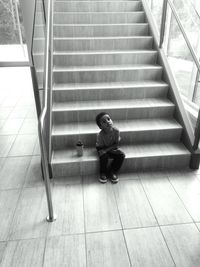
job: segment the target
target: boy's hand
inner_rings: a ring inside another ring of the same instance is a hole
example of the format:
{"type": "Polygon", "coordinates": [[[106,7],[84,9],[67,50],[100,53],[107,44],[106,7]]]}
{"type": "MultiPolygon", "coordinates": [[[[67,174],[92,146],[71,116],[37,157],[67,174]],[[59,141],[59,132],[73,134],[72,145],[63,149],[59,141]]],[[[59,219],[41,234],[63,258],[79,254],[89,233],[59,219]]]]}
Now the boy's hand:
{"type": "Polygon", "coordinates": [[[101,156],[105,154],[106,152],[106,151],[102,149],[100,150],[99,150],[98,154],[99,152],[99,156],[101,156]]]}

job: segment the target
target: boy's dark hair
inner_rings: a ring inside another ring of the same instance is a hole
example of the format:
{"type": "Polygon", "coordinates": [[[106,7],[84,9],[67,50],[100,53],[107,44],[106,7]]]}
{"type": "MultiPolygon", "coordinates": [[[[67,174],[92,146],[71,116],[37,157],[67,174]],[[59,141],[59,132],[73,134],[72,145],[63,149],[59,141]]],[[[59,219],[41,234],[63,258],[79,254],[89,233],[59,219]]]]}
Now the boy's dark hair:
{"type": "Polygon", "coordinates": [[[101,118],[105,115],[109,115],[109,114],[105,112],[103,112],[99,113],[96,117],[96,123],[99,127],[101,130],[101,126],[100,122],[101,118]]]}

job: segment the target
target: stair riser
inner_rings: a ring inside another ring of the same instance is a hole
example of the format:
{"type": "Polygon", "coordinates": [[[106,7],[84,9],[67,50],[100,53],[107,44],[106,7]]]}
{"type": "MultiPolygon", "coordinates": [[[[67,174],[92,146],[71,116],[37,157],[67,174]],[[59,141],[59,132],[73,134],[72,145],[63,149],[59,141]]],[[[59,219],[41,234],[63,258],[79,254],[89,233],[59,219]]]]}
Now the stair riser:
{"type": "MultiPolygon", "coordinates": [[[[96,40],[91,38],[91,39],[76,40],[72,39],[68,40],[58,39],[54,40],[54,50],[57,51],[76,51],[103,50],[121,50],[142,49],[151,49],[153,41],[152,37],[139,37],[137,38],[127,38],[103,39],[100,38],[96,40]]],[[[39,46],[38,44],[38,48],[39,50],[39,46]]]]}
{"type": "Polygon", "coordinates": [[[54,66],[89,66],[106,65],[137,64],[155,64],[157,59],[157,52],[145,52],[141,53],[129,53],[107,54],[88,54],[64,55],[66,54],[58,55],[59,54],[54,55],[54,66]]]}
{"type": "MultiPolygon", "coordinates": [[[[130,1],[136,1],[136,2],[141,0],[109,0],[111,2],[112,1],[116,2],[117,1],[127,1],[125,2],[130,1]]],[[[63,2],[68,1],[66,0],[56,0],[53,2],[63,2]]],[[[107,3],[108,0],[95,0],[98,1],[106,1],[107,3]]],[[[92,0],[81,0],[84,1],[94,1],[92,0]]],[[[72,0],[73,1],[79,1],[80,3],[80,0],[72,0]]],[[[67,0],[69,1],[71,1],[71,0],[67,0]]]]}
{"type": "Polygon", "coordinates": [[[45,39],[43,38],[39,39],[34,39],[33,42],[33,52],[35,53],[40,52],[44,52],[45,50],[45,39]]]}
{"type": "Polygon", "coordinates": [[[35,13],[41,12],[42,13],[44,9],[43,8],[43,2],[41,1],[36,1],[36,10],[37,12],[35,13]]]}
{"type": "Polygon", "coordinates": [[[34,66],[37,66],[37,68],[42,68],[43,70],[44,66],[44,53],[42,54],[38,54],[40,55],[34,54],[33,56],[34,62],[34,66]]]}
{"type": "Polygon", "coordinates": [[[40,26],[36,25],[34,29],[34,38],[42,38],[40,37],[44,38],[45,36],[45,26],[39,25],[40,26]]]}
{"type": "Polygon", "coordinates": [[[54,102],[58,102],[77,101],[81,99],[83,101],[102,100],[106,100],[110,99],[114,100],[123,99],[131,99],[152,98],[162,98],[166,97],[168,91],[168,87],[164,87],[149,87],[127,88],[115,88],[93,89],[95,90],[85,89],[81,90],[81,89],[75,91],[73,90],[57,91],[53,91],[53,100],[54,102]]]}
{"type": "MultiPolygon", "coordinates": [[[[81,14],[73,13],[60,13],[60,12],[54,14],[54,23],[57,24],[91,24],[89,23],[98,24],[102,24],[129,23],[144,23],[145,19],[144,12],[140,12],[114,13],[97,13],[99,12],[93,13],[82,13],[78,12],[81,14]]],[[[41,18],[39,16],[37,21],[42,22],[41,18]]]]}
{"type": "Polygon", "coordinates": [[[142,108],[132,107],[122,108],[117,108],[108,109],[110,108],[105,109],[100,107],[95,109],[84,110],[78,111],[80,112],[74,111],[65,111],[53,112],[53,122],[61,123],[74,122],[74,123],[80,121],[78,122],[94,121],[95,123],[95,118],[98,113],[103,112],[108,112],[114,121],[117,120],[132,119],[153,118],[172,117],[174,112],[174,106],[158,107],[152,107],[154,106],[147,108],[142,108]]]}
{"type": "Polygon", "coordinates": [[[141,2],[133,1],[125,1],[121,2],[107,1],[66,1],[64,2],[56,2],[54,6],[54,12],[109,12],[136,11],[142,11],[142,6],[141,2]]]}
{"type": "MultiPolygon", "coordinates": [[[[149,31],[148,25],[146,24],[140,24],[130,25],[126,24],[106,25],[108,24],[100,25],[82,25],[74,24],[73,26],[65,24],[66,25],[54,25],[54,37],[90,37],[121,36],[143,36],[148,35],[149,31]]],[[[39,32],[39,29],[36,36],[44,36],[39,34],[42,34],[42,28],[39,32]]]]}
{"type": "MultiPolygon", "coordinates": [[[[127,173],[137,171],[165,169],[173,169],[184,168],[189,165],[190,155],[178,155],[173,156],[172,155],[168,156],[159,157],[137,158],[128,158],[130,159],[125,158],[123,165],[121,169],[121,173],[127,173]]],[[[90,175],[98,175],[99,169],[99,160],[93,160],[87,159],[89,161],[81,162],[81,157],[78,163],[76,162],[60,164],[53,164],[52,167],[53,173],[53,177],[67,176],[90,175]]]]}
{"type": "Polygon", "coordinates": [[[39,83],[41,87],[42,84],[43,86],[43,70],[42,72],[40,67],[39,69],[37,68],[36,69],[38,85],[39,83]]]}
{"type": "Polygon", "coordinates": [[[45,24],[44,17],[42,12],[38,12],[37,14],[36,12],[35,21],[35,25],[41,25],[45,24]]]}
{"type": "MultiPolygon", "coordinates": [[[[149,142],[153,143],[162,142],[175,142],[180,140],[180,136],[182,131],[181,127],[177,129],[158,130],[129,132],[124,132],[126,131],[121,132],[121,137],[123,141],[123,144],[130,145],[141,143],[149,142]]],[[[62,149],[65,147],[75,147],[76,144],[78,140],[82,141],[85,147],[95,147],[96,139],[96,133],[90,134],[77,134],[79,133],[65,136],[54,136],[52,137],[52,141],[53,149],[62,149]]]]}
{"type": "Polygon", "coordinates": [[[110,82],[132,81],[153,80],[161,80],[162,71],[163,70],[159,68],[153,69],[147,69],[143,68],[143,69],[121,70],[113,70],[105,71],[107,70],[97,71],[75,71],[77,72],[69,71],[54,71],[53,75],[55,83],[89,83],[110,82]]]}

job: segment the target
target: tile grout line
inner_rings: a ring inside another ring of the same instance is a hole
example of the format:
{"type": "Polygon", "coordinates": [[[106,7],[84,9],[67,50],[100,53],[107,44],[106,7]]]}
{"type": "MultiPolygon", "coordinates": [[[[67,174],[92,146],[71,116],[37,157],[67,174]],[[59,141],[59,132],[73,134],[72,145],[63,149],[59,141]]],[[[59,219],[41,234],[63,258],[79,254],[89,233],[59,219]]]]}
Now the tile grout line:
{"type": "Polygon", "coordinates": [[[126,249],[130,265],[132,267],[132,264],[129,251],[128,248],[127,242],[125,236],[123,225],[122,220],[119,209],[116,196],[115,190],[114,190],[112,185],[112,190],[114,197],[116,206],[118,211],[118,215],[120,220],[122,231],[123,236],[126,249]]]}
{"type": "Polygon", "coordinates": [[[188,215],[191,217],[193,225],[194,223],[197,228],[199,230],[195,222],[195,221],[190,213],[181,197],[178,193],[176,189],[170,179],[170,175],[167,174],[167,178],[174,191],[177,195],[186,211],[187,211],[188,215]]]}
{"type": "Polygon", "coordinates": [[[20,189],[19,187],[20,194],[19,192],[19,196],[16,202],[16,206],[13,213],[12,219],[10,223],[8,234],[6,240],[7,242],[11,240],[10,238],[11,234],[12,227],[16,213],[17,209],[21,199],[23,190],[24,190],[24,186],[28,169],[30,165],[31,159],[27,167],[25,174],[25,178],[23,183],[21,187],[20,189]]]}
{"type": "MultiPolygon", "coordinates": [[[[12,134],[4,135],[5,136],[15,136],[15,137],[11,146],[6,156],[7,158],[12,148],[13,147],[16,140],[19,134],[19,132],[22,126],[24,122],[25,118],[23,118],[22,122],[21,127],[20,126],[16,134],[12,134]]],[[[16,106],[15,106],[12,111],[13,111],[16,106]]],[[[7,117],[6,122],[8,119],[7,117]]]]}
{"type": "Polygon", "coordinates": [[[144,187],[144,186],[141,179],[140,174],[137,176],[139,176],[140,182],[142,186],[143,190],[149,204],[154,215],[158,225],[157,227],[158,227],[163,238],[166,245],[166,247],[168,250],[170,256],[174,264],[174,266],[176,266],[175,261],[173,257],[171,252],[167,243],[167,241],[162,231],[161,226],[159,223],[158,219],[151,204],[150,199],[149,199],[144,187]]]}
{"type": "Polygon", "coordinates": [[[83,183],[84,178],[83,175],[81,175],[82,179],[81,187],[82,189],[82,198],[83,202],[82,203],[83,207],[84,223],[84,230],[85,246],[85,253],[86,267],[88,266],[88,262],[87,251],[87,242],[86,233],[87,235],[86,228],[86,222],[85,209],[85,205],[84,190],[84,181],[83,183]]]}

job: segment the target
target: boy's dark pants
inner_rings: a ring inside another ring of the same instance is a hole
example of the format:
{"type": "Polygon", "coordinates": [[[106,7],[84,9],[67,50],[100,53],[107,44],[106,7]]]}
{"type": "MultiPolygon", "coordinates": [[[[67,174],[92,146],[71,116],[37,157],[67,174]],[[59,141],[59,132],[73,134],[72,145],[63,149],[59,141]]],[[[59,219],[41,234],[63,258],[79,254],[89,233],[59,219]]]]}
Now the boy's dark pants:
{"type": "Polygon", "coordinates": [[[108,152],[99,157],[100,159],[100,173],[103,174],[101,173],[107,174],[109,172],[115,173],[116,174],[120,169],[124,160],[125,156],[124,152],[119,149],[117,149],[108,152]],[[110,167],[108,170],[108,163],[109,159],[112,159],[112,162],[110,167]]]}

